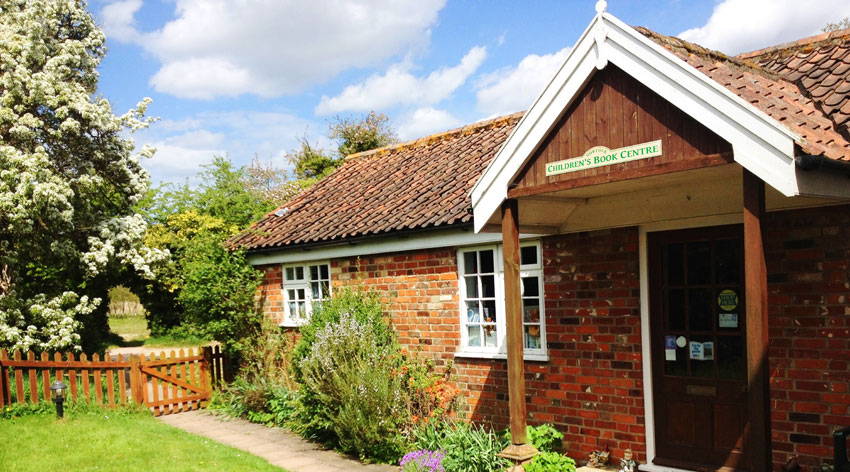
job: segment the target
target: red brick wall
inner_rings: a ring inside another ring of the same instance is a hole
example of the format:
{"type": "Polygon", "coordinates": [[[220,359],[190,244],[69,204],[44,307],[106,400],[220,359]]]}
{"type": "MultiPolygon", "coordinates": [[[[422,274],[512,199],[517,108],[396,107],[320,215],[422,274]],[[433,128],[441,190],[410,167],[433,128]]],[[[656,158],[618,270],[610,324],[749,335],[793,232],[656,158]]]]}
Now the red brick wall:
{"type": "Polygon", "coordinates": [[[284,319],[284,306],[283,293],[281,289],[282,278],[283,276],[281,264],[275,264],[256,267],[264,273],[263,281],[258,289],[258,296],[263,304],[263,311],[274,323],[281,323],[284,319]]]}
{"type": "Polygon", "coordinates": [[[561,236],[545,239],[543,247],[548,345],[550,361],[542,378],[528,381],[529,393],[533,396],[529,410],[535,422],[554,422],[565,430],[565,446],[574,457],[583,459],[592,450],[609,446],[613,457],[621,457],[624,449],[631,448],[639,460],[645,460],[645,428],[644,423],[640,334],[638,234],[636,227],[561,236]]]}
{"type": "Polygon", "coordinates": [[[831,434],[837,427],[850,425],[850,296],[850,206],[835,206],[825,208],[769,213],[767,217],[765,246],[768,271],[772,433],[774,463],[783,465],[792,454],[812,472],[825,460],[833,456],[831,434]]]}
{"type": "Polygon", "coordinates": [[[387,304],[392,321],[401,343],[414,349],[419,348],[441,366],[456,353],[460,337],[458,304],[457,257],[455,248],[436,249],[340,259],[331,262],[332,283],[334,287],[363,285],[382,293],[383,302],[387,304]]]}
{"type": "MultiPolygon", "coordinates": [[[[608,446],[613,457],[621,457],[624,449],[631,448],[641,460],[645,460],[643,399],[640,341],[638,233],[636,228],[548,237],[542,243],[544,267],[548,348],[549,362],[526,362],[526,389],[530,424],[553,423],[565,434],[564,446],[572,457],[583,461],[590,451],[608,446]]],[[[455,359],[461,389],[465,392],[470,416],[473,420],[489,422],[500,428],[508,426],[508,415],[506,362],[500,360],[455,359]]]]}

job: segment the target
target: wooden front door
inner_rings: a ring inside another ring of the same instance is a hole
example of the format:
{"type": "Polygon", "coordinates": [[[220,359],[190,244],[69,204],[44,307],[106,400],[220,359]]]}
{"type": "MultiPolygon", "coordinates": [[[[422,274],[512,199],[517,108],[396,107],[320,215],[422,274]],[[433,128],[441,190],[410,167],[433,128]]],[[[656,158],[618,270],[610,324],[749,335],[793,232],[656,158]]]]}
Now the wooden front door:
{"type": "Polygon", "coordinates": [[[738,225],[654,233],[649,234],[650,305],[656,464],[700,470],[744,470],[746,466],[744,435],[747,418],[747,370],[742,227],[738,225]]]}

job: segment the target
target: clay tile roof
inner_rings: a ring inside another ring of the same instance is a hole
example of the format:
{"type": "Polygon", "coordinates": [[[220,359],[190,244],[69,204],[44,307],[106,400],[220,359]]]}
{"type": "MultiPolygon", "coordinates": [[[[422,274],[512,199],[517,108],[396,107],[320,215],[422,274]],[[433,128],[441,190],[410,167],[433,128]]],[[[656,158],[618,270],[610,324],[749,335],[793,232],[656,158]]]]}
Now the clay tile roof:
{"type": "Polygon", "coordinates": [[[469,192],[521,117],[523,113],[516,113],[400,144],[348,156],[340,168],[300,194],[282,207],[266,215],[249,229],[231,240],[230,245],[252,250],[289,247],[295,245],[333,243],[355,238],[471,223],[469,192]]]}
{"type": "Polygon", "coordinates": [[[848,117],[850,113],[850,97],[846,85],[849,72],[843,68],[844,60],[850,61],[850,30],[811,38],[765,50],[732,57],[674,37],[665,36],[638,26],[638,31],[675,54],[701,72],[782,124],[801,137],[802,141],[797,143],[804,153],[825,156],[833,159],[850,161],[850,134],[848,130],[848,117]],[[838,78],[839,69],[845,74],[838,78]]]}
{"type": "Polygon", "coordinates": [[[808,38],[740,55],[740,58],[755,62],[764,69],[781,75],[791,81],[796,83],[803,93],[811,97],[820,107],[823,113],[833,121],[846,137],[850,128],[850,28],[808,38]]]}

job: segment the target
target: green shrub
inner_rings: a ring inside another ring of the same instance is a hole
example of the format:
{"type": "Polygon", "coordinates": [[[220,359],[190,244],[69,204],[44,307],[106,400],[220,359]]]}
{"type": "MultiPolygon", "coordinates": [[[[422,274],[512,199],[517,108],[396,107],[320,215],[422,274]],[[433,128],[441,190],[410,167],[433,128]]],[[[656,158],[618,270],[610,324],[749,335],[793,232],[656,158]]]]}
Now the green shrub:
{"type": "Polygon", "coordinates": [[[445,455],[442,460],[442,464],[446,471],[459,472],[481,472],[500,471],[511,465],[508,461],[497,456],[509,443],[504,437],[486,429],[481,425],[473,426],[461,421],[445,421],[436,423],[432,422],[423,424],[414,433],[414,449],[422,449],[434,451],[444,451],[445,455]]]}
{"type": "Polygon", "coordinates": [[[288,426],[295,414],[296,404],[296,393],[281,385],[273,384],[260,379],[249,381],[241,376],[221,391],[215,391],[209,405],[209,409],[229,416],[246,418],[250,421],[268,426],[288,426]]]}
{"type": "Polygon", "coordinates": [[[379,295],[375,292],[368,292],[357,289],[344,288],[335,292],[332,298],[323,302],[317,306],[310,318],[309,322],[300,328],[299,333],[300,337],[292,351],[292,366],[296,381],[302,381],[300,363],[309,353],[316,338],[317,333],[331,323],[339,323],[342,314],[348,313],[359,323],[370,328],[376,343],[382,346],[396,345],[395,336],[388,322],[383,315],[383,306],[380,301],[379,295]]]}
{"type": "MultiPolygon", "coordinates": [[[[528,442],[534,446],[538,451],[545,452],[554,452],[562,450],[562,444],[563,434],[556,429],[552,424],[544,424],[537,426],[532,426],[528,425],[526,430],[527,434],[528,442]]],[[[504,434],[507,441],[510,442],[511,438],[510,430],[506,430],[504,434]]]]}
{"type": "Polygon", "coordinates": [[[571,458],[556,452],[542,452],[535,456],[530,463],[524,465],[525,472],[575,472],[575,461],[571,458]]]}
{"type": "Polygon", "coordinates": [[[375,329],[369,318],[363,323],[352,314],[343,311],[338,322],[330,322],[316,332],[309,351],[299,364],[302,381],[302,403],[314,416],[306,426],[318,430],[325,428],[335,437],[335,443],[342,451],[355,454],[362,458],[394,463],[405,451],[405,442],[401,433],[409,418],[408,398],[400,376],[395,373],[389,361],[396,345],[381,338],[383,332],[375,329]]]}

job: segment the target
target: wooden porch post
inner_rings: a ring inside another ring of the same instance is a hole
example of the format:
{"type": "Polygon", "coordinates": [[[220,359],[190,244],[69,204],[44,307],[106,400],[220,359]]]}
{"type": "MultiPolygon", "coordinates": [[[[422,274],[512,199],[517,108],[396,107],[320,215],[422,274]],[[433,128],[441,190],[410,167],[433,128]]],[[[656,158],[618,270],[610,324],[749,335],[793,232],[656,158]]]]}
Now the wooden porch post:
{"type": "Polygon", "coordinates": [[[745,273],[746,321],[748,396],[747,404],[749,420],[744,439],[751,472],[771,470],[772,458],[769,406],[768,359],[767,277],[761,221],[765,211],[765,183],[747,169],[743,169],[744,263],[745,273]]]}
{"type": "Polygon", "coordinates": [[[516,464],[521,464],[536,455],[538,451],[531,445],[527,444],[526,421],[526,409],[524,373],[522,329],[522,306],[520,288],[520,260],[517,199],[509,199],[502,203],[502,225],[504,272],[508,383],[511,443],[500,455],[511,460],[516,464]]]}

